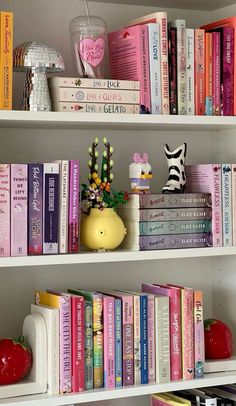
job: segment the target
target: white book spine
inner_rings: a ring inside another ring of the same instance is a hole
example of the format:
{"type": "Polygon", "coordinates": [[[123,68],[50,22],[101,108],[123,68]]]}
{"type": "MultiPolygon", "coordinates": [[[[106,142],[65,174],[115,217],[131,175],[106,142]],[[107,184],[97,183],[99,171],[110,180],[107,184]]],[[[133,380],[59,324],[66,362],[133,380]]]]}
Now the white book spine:
{"type": "Polygon", "coordinates": [[[105,79],[92,78],[60,77],[53,77],[48,79],[49,87],[65,87],[84,88],[103,89],[107,89],[140,90],[140,82],[138,81],[127,80],[105,79]]]}
{"type": "Polygon", "coordinates": [[[102,103],[117,103],[121,104],[125,103],[138,104],[140,103],[140,92],[132,90],[99,89],[79,88],[70,88],[62,87],[56,88],[52,87],[51,90],[52,99],[54,104],[56,101],[69,102],[73,102],[77,101],[79,102],[102,103]]]}
{"type": "Polygon", "coordinates": [[[151,107],[151,114],[162,114],[162,107],[161,102],[162,104],[161,85],[161,71],[160,48],[160,25],[156,23],[147,24],[148,28],[149,48],[149,61],[150,73],[151,107]]]}
{"type": "Polygon", "coordinates": [[[58,213],[58,208],[59,176],[59,165],[56,161],[51,163],[44,163],[43,180],[43,254],[58,254],[58,222],[59,218],[58,213]]]}
{"type": "Polygon", "coordinates": [[[140,114],[140,104],[128,104],[106,103],[95,103],[65,102],[61,102],[53,99],[53,111],[65,112],[84,113],[82,112],[95,113],[118,114],[140,114]]]}
{"type": "Polygon", "coordinates": [[[178,111],[178,115],[186,115],[186,23],[184,19],[178,19],[171,23],[171,26],[176,27],[177,31],[177,89],[178,111]]]}
{"type": "Polygon", "coordinates": [[[223,228],[223,245],[226,246],[231,246],[232,244],[232,187],[231,164],[223,164],[221,165],[222,177],[222,206],[223,228]]]}
{"type": "Polygon", "coordinates": [[[135,384],[137,385],[141,384],[141,353],[140,322],[140,297],[136,295],[133,296],[134,316],[134,374],[135,384]]]}
{"type": "Polygon", "coordinates": [[[195,111],[194,100],[195,100],[194,93],[194,29],[186,29],[186,114],[189,115],[194,115],[195,111]]]}
{"type": "Polygon", "coordinates": [[[169,298],[164,296],[155,296],[155,320],[156,326],[155,327],[156,334],[156,382],[161,383],[170,382],[170,348],[169,325],[169,298]]]}
{"type": "Polygon", "coordinates": [[[60,163],[60,178],[59,201],[59,253],[68,253],[68,210],[69,188],[69,160],[61,160],[60,163]]]}

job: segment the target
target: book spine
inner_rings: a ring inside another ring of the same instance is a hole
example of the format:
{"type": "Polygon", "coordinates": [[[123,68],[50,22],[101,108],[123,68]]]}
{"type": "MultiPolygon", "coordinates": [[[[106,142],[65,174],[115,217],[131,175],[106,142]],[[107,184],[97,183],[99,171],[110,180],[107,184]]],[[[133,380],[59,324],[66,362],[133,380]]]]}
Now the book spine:
{"type": "Polygon", "coordinates": [[[147,296],[140,296],[140,325],[141,347],[141,384],[145,384],[148,383],[148,322],[147,318],[148,310],[148,300],[147,296]]]}
{"type": "Polygon", "coordinates": [[[43,252],[43,164],[29,164],[28,167],[28,255],[41,255],[43,252]]]}
{"type": "Polygon", "coordinates": [[[141,384],[141,338],[140,333],[141,335],[140,327],[141,329],[140,316],[140,296],[134,295],[133,298],[134,318],[134,381],[135,385],[137,385],[141,384]]]}
{"type": "Polygon", "coordinates": [[[131,208],[146,209],[161,208],[159,209],[168,208],[187,208],[212,207],[212,202],[211,193],[186,193],[182,194],[176,194],[170,195],[166,194],[145,194],[141,195],[129,194],[129,200],[125,207],[131,208]]]}
{"type": "Polygon", "coordinates": [[[223,232],[223,245],[226,246],[231,246],[232,244],[232,187],[231,164],[223,164],[221,165],[222,187],[222,218],[223,222],[222,226],[223,232]]]}
{"type": "Polygon", "coordinates": [[[205,115],[205,31],[201,29],[195,29],[195,115],[205,115]]]}
{"type": "Polygon", "coordinates": [[[48,80],[50,87],[63,87],[86,88],[100,89],[129,90],[140,90],[140,81],[125,80],[105,79],[80,78],[62,77],[53,77],[48,80]]]}
{"type": "Polygon", "coordinates": [[[178,114],[177,95],[177,31],[175,27],[170,27],[169,25],[168,32],[168,55],[169,77],[169,98],[170,110],[170,114],[174,114],[172,115],[178,114]]]}
{"type": "Polygon", "coordinates": [[[102,316],[103,308],[103,300],[101,295],[94,295],[93,302],[93,352],[94,358],[93,362],[94,370],[94,387],[95,389],[103,387],[103,353],[104,355],[103,330],[102,316]]]}
{"type": "MultiPolygon", "coordinates": [[[[195,233],[191,234],[168,235],[154,236],[139,236],[139,242],[140,250],[168,249],[181,248],[207,247],[212,246],[212,238],[210,233],[195,233]]],[[[128,243],[128,238],[126,242],[128,243]]]]}
{"type": "Polygon", "coordinates": [[[107,103],[85,103],[59,102],[55,100],[53,102],[53,110],[61,112],[65,111],[66,112],[73,112],[77,113],[82,112],[98,113],[117,114],[140,114],[140,104],[129,104],[107,103]]]}
{"type": "Polygon", "coordinates": [[[68,208],[69,186],[69,161],[63,159],[60,163],[60,171],[59,206],[59,253],[68,253],[68,208]]]}
{"type": "Polygon", "coordinates": [[[115,352],[115,374],[116,378],[115,383],[116,383],[116,387],[122,387],[122,308],[121,299],[116,298],[115,301],[115,339],[116,343],[115,352]]]}
{"type": "Polygon", "coordinates": [[[11,190],[10,181],[10,164],[1,164],[0,167],[0,225],[1,223],[0,232],[0,257],[5,257],[10,256],[10,188],[11,190]]]}
{"type": "Polygon", "coordinates": [[[93,389],[93,330],[92,326],[93,322],[92,319],[93,315],[92,306],[92,302],[87,300],[85,300],[85,306],[84,310],[85,320],[85,356],[84,354],[85,360],[85,388],[86,390],[93,389]]]}
{"type": "MultiPolygon", "coordinates": [[[[194,221],[188,220],[185,221],[180,220],[176,221],[169,221],[161,222],[163,221],[153,222],[139,222],[139,235],[157,235],[174,234],[206,232],[211,232],[211,220],[198,220],[194,221]]],[[[126,223],[127,229],[130,233],[131,231],[129,225],[133,225],[133,221],[128,223],[126,223]]]]}
{"type": "MultiPolygon", "coordinates": [[[[135,104],[139,104],[140,100],[140,92],[138,91],[127,90],[101,89],[86,89],[58,88],[51,88],[52,98],[58,102],[71,102],[102,103],[111,103],[124,104],[128,103],[135,104]]],[[[146,49],[143,58],[143,65],[147,69],[143,72],[144,74],[143,80],[144,88],[143,88],[145,97],[150,96],[148,86],[149,79],[148,64],[148,49],[146,49]]],[[[143,28],[142,32],[143,38],[143,49],[147,44],[147,34],[143,28]]],[[[149,106],[150,108],[150,101],[149,106]]]]}
{"type": "Polygon", "coordinates": [[[213,165],[212,168],[213,177],[213,181],[212,204],[213,204],[212,211],[212,222],[213,242],[213,246],[222,246],[223,242],[222,241],[222,189],[221,182],[222,184],[221,169],[221,165],[213,165]]]}
{"type": "Polygon", "coordinates": [[[186,24],[185,20],[175,20],[174,25],[177,29],[177,84],[178,110],[178,114],[182,115],[186,115],[186,24]]]}
{"type": "Polygon", "coordinates": [[[134,384],[134,342],[133,319],[133,296],[124,296],[122,305],[123,309],[122,311],[123,313],[123,386],[129,386],[134,384]]]}
{"type": "Polygon", "coordinates": [[[216,116],[220,115],[221,109],[221,102],[220,98],[221,92],[220,86],[221,68],[220,56],[221,50],[221,43],[220,36],[221,36],[220,32],[214,32],[212,33],[213,37],[213,57],[212,55],[213,61],[213,115],[217,115],[216,116]]]}
{"type": "Polygon", "coordinates": [[[222,94],[222,112],[224,116],[233,116],[234,98],[233,99],[234,77],[234,29],[231,27],[224,27],[222,33],[222,71],[223,69],[222,76],[223,85],[222,94]]]}
{"type": "MultiPolygon", "coordinates": [[[[148,30],[147,26],[144,25],[140,27],[141,33],[141,51],[140,55],[141,59],[141,79],[140,77],[141,82],[141,86],[140,103],[145,106],[145,111],[147,108],[146,112],[150,112],[151,108],[150,82],[149,65],[149,57],[148,36],[148,30]]],[[[136,96],[135,100],[131,101],[133,103],[137,103],[137,98],[136,96]]],[[[119,101],[122,102],[124,101],[119,101]]]]}
{"type": "Polygon", "coordinates": [[[203,378],[204,374],[205,353],[204,338],[204,334],[203,301],[203,291],[195,291],[194,294],[194,335],[195,357],[195,361],[194,376],[196,379],[203,378]]]}
{"type": "Polygon", "coordinates": [[[12,91],[13,69],[13,12],[3,11],[0,14],[0,110],[12,110],[12,91]]]}
{"type": "Polygon", "coordinates": [[[114,316],[114,297],[108,296],[103,296],[103,303],[104,325],[104,387],[112,389],[115,388],[115,339],[114,316]]]}
{"type": "Polygon", "coordinates": [[[236,164],[232,164],[232,181],[231,179],[232,187],[232,227],[233,241],[233,245],[236,245],[236,164]]]}
{"type": "Polygon", "coordinates": [[[151,114],[161,114],[161,74],[160,67],[161,69],[160,54],[160,28],[159,24],[155,23],[146,24],[148,28],[149,56],[150,82],[151,98],[151,114]]]}
{"type": "Polygon", "coordinates": [[[169,287],[170,293],[169,314],[170,312],[170,350],[171,376],[171,380],[174,381],[182,379],[181,356],[182,356],[181,335],[181,304],[180,289],[169,287]]]}
{"type": "Polygon", "coordinates": [[[70,296],[66,295],[60,296],[60,393],[67,393],[71,392],[72,384],[71,380],[72,376],[71,359],[71,307],[70,296]]]}
{"type": "Polygon", "coordinates": [[[156,296],[155,299],[155,309],[156,331],[156,341],[155,339],[156,347],[156,383],[162,383],[169,382],[170,378],[170,332],[169,325],[170,327],[169,318],[169,298],[164,296],[156,296]]]}
{"type": "Polygon", "coordinates": [[[189,380],[194,378],[194,352],[193,329],[193,291],[189,289],[181,289],[181,297],[182,319],[182,359],[183,379],[189,380]]]}
{"type": "Polygon", "coordinates": [[[79,160],[73,160],[69,162],[69,207],[68,231],[68,253],[74,253],[78,252],[78,246],[79,224],[79,160]]]}
{"type": "Polygon", "coordinates": [[[80,392],[84,390],[85,386],[85,381],[84,372],[85,368],[84,349],[85,344],[84,333],[85,328],[84,323],[84,298],[77,296],[71,296],[71,321],[72,349],[72,392],[80,392]]]}
{"type": "Polygon", "coordinates": [[[213,46],[212,41],[212,33],[205,33],[205,67],[206,71],[205,80],[205,90],[206,94],[205,101],[205,114],[209,116],[213,116],[213,105],[212,86],[213,84],[212,57],[213,46]]]}
{"type": "Polygon", "coordinates": [[[194,85],[194,67],[195,69],[194,62],[194,29],[186,29],[186,114],[189,115],[194,115],[195,111],[195,106],[194,85]]]}
{"type": "Polygon", "coordinates": [[[172,217],[179,221],[187,219],[190,221],[211,219],[212,215],[212,208],[200,208],[196,209],[192,208],[180,209],[139,209],[141,210],[135,209],[128,209],[124,208],[119,210],[119,214],[127,220],[133,221],[148,222],[152,222],[159,221],[157,222],[166,221],[171,221],[172,217]]]}
{"type": "Polygon", "coordinates": [[[161,85],[162,105],[162,114],[167,114],[167,116],[170,112],[169,101],[169,79],[168,56],[168,34],[167,17],[167,13],[165,12],[161,12],[163,13],[159,13],[159,17],[157,21],[159,23],[160,27],[160,46],[161,58],[160,56],[161,62],[161,85]]]}
{"type": "Polygon", "coordinates": [[[154,295],[149,294],[148,297],[148,382],[151,383],[155,383],[156,360],[155,357],[155,299],[154,295]]]}
{"type": "Polygon", "coordinates": [[[27,189],[28,177],[28,169],[27,164],[12,164],[11,167],[11,256],[27,256],[27,211],[28,193],[27,189]]]}
{"type": "Polygon", "coordinates": [[[43,209],[44,213],[43,218],[43,254],[58,254],[58,230],[59,208],[59,163],[44,163],[44,205],[43,209]]]}

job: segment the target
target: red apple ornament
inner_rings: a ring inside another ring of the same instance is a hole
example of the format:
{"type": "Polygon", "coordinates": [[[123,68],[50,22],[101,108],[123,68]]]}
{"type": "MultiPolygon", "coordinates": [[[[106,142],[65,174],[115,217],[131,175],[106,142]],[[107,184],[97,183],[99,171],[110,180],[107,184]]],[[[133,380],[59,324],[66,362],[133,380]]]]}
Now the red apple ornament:
{"type": "Polygon", "coordinates": [[[30,369],[32,364],[32,355],[31,350],[24,345],[24,337],[20,336],[17,340],[11,339],[0,339],[0,385],[4,385],[11,384],[15,383],[23,379],[30,369]]]}
{"type": "Polygon", "coordinates": [[[208,319],[204,321],[205,350],[206,359],[226,359],[232,356],[233,350],[232,333],[228,326],[223,322],[219,320],[215,319],[208,319]]]}

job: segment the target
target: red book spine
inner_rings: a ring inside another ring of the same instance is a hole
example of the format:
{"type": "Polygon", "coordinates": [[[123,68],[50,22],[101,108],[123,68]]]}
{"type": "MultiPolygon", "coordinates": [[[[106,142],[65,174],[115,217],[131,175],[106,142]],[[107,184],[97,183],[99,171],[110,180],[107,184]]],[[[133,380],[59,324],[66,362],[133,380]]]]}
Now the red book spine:
{"type": "Polygon", "coordinates": [[[220,84],[221,71],[220,54],[220,36],[221,36],[220,32],[213,32],[213,85],[213,115],[217,115],[216,116],[220,115],[221,109],[221,102],[220,97],[221,93],[220,84]]]}
{"type": "Polygon", "coordinates": [[[69,210],[68,233],[68,253],[78,253],[78,245],[79,223],[79,160],[71,160],[69,163],[69,210]]]}
{"type": "Polygon", "coordinates": [[[85,368],[84,349],[85,342],[84,341],[84,332],[85,328],[84,321],[84,298],[81,296],[75,296],[71,295],[71,318],[72,326],[71,324],[72,340],[72,392],[80,392],[84,390],[85,386],[85,381],[84,372],[85,368]]]}
{"type": "Polygon", "coordinates": [[[195,29],[195,46],[194,50],[195,56],[195,111],[196,115],[205,115],[205,31],[201,29],[195,29]]]}

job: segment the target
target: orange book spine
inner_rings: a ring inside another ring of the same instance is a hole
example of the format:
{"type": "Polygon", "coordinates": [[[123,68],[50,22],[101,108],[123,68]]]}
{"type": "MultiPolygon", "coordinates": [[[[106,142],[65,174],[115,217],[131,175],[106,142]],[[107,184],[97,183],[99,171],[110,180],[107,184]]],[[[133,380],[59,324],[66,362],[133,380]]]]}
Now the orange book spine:
{"type": "Polygon", "coordinates": [[[0,14],[0,109],[8,110],[12,110],[12,89],[13,67],[13,12],[2,11],[0,14]]]}
{"type": "Polygon", "coordinates": [[[211,116],[213,113],[212,84],[212,73],[213,75],[212,66],[212,33],[206,33],[205,36],[205,114],[211,116]]]}
{"type": "Polygon", "coordinates": [[[201,29],[195,29],[195,115],[205,115],[205,31],[201,29]]]}

